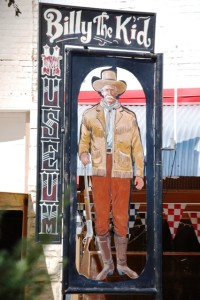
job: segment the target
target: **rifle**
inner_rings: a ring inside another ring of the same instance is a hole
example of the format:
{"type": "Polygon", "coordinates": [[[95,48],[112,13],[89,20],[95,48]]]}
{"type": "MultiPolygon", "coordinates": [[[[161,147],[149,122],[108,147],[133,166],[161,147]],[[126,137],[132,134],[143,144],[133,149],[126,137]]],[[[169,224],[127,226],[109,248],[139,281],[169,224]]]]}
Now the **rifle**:
{"type": "Polygon", "coordinates": [[[84,166],[84,182],[85,186],[84,193],[84,199],[86,215],[86,228],[87,230],[85,238],[83,239],[84,249],[84,250],[81,262],[80,271],[81,274],[87,277],[89,277],[90,273],[90,259],[89,246],[91,241],[93,237],[93,230],[91,214],[90,201],[89,191],[88,186],[88,182],[86,170],[86,166],[84,166]]]}

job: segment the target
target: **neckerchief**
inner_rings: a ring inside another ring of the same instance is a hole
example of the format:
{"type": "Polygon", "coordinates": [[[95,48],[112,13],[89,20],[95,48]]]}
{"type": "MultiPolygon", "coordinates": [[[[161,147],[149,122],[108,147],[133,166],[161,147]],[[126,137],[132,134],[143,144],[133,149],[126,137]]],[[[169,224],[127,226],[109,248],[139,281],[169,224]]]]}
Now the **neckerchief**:
{"type": "Polygon", "coordinates": [[[115,114],[117,107],[118,109],[121,105],[118,101],[117,99],[113,104],[109,105],[102,99],[100,103],[104,110],[106,123],[106,130],[107,142],[107,146],[108,148],[112,148],[113,131],[114,119],[115,114]]]}
{"type": "Polygon", "coordinates": [[[113,110],[111,109],[116,109],[120,107],[121,106],[120,101],[119,103],[117,99],[113,104],[109,105],[103,100],[105,99],[101,99],[100,104],[103,108],[109,111],[113,110]]]}

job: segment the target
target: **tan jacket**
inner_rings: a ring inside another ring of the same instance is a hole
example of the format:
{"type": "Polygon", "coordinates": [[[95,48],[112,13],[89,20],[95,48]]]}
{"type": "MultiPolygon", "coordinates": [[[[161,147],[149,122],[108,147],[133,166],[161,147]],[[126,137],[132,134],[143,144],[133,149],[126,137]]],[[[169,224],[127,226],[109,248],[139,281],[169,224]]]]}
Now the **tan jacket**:
{"type": "MultiPolygon", "coordinates": [[[[135,164],[135,175],[142,177],[144,176],[144,158],[140,135],[135,114],[126,108],[122,106],[116,110],[116,113],[114,127],[112,156],[113,161],[112,172],[112,177],[127,178],[133,178],[133,161],[135,164]]],[[[84,152],[91,153],[92,163],[92,169],[93,175],[102,176],[106,176],[106,133],[104,111],[101,105],[98,104],[87,110],[83,115],[80,135],[79,150],[79,157],[84,152]]]]}

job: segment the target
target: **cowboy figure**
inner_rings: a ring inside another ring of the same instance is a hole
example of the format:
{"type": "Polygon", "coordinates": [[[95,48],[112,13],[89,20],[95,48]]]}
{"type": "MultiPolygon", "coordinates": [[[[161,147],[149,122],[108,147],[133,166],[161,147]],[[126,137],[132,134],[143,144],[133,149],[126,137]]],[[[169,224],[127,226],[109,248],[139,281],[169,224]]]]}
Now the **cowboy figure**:
{"type": "Polygon", "coordinates": [[[143,179],[144,173],[144,158],[142,145],[136,117],[134,113],[120,104],[118,97],[125,92],[127,86],[125,82],[117,79],[117,73],[115,68],[101,70],[101,78],[92,77],[92,86],[102,97],[99,103],[98,103],[84,113],[82,118],[79,147],[79,157],[84,166],[90,163],[90,153],[92,162],[92,186],[95,215],[95,229],[98,243],[104,265],[103,270],[97,275],[96,280],[102,280],[106,279],[107,275],[112,275],[114,270],[114,265],[111,250],[109,227],[111,211],[114,227],[114,241],[116,250],[117,268],[119,275],[125,274],[132,279],[137,278],[138,274],[127,266],[127,250],[128,240],[127,236],[128,230],[129,212],[130,190],[131,181],[134,177],[134,183],[137,189],[142,189],[144,183],[143,179]],[[133,164],[135,167],[135,173],[133,169],[133,164]]]}

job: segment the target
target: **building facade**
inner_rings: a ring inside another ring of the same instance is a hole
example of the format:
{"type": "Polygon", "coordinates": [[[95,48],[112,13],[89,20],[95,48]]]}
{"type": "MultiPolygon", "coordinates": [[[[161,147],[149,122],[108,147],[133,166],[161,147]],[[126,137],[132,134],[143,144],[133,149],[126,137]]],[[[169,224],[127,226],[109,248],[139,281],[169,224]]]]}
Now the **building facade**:
{"type": "MultiPolygon", "coordinates": [[[[9,9],[5,1],[0,4],[0,30],[1,36],[0,59],[0,72],[1,76],[0,87],[0,123],[1,127],[0,138],[0,160],[1,170],[0,193],[0,210],[23,211],[23,225],[22,236],[34,236],[35,232],[37,157],[38,91],[38,40],[39,1],[34,0],[23,1],[18,0],[17,4],[22,13],[17,17],[11,6],[9,9]]],[[[195,172],[186,170],[179,172],[182,156],[172,176],[189,176],[200,177],[200,129],[197,122],[200,111],[200,55],[200,42],[198,36],[198,30],[200,23],[200,5],[198,0],[185,1],[187,0],[143,1],[135,0],[95,1],[89,0],[84,3],[80,0],[62,1],[43,1],[43,3],[50,3],[84,7],[112,9],[114,4],[116,10],[151,12],[156,13],[156,34],[155,53],[164,53],[164,78],[163,82],[165,111],[163,116],[164,120],[164,135],[168,135],[163,144],[165,148],[179,142],[180,135],[182,144],[186,138],[195,140],[196,157],[194,162],[189,161],[197,166],[195,172]],[[186,114],[187,117],[183,124],[187,134],[183,133],[178,126],[186,114]],[[175,113],[177,108],[182,109],[177,122],[175,113]]],[[[52,277],[51,287],[48,292],[48,299],[63,299],[62,290],[62,243],[45,245],[44,250],[47,270],[52,277]]],[[[83,105],[87,104],[88,95],[83,92],[81,101],[83,105]]],[[[170,157],[165,157],[167,163],[171,166],[172,162],[170,157]]],[[[190,155],[191,142],[187,149],[186,157],[190,155]]],[[[169,177],[166,164],[164,177],[169,177]]],[[[85,91],[90,94],[90,90],[86,84],[85,91]]],[[[144,105],[142,97],[138,107],[144,105]]]]}

